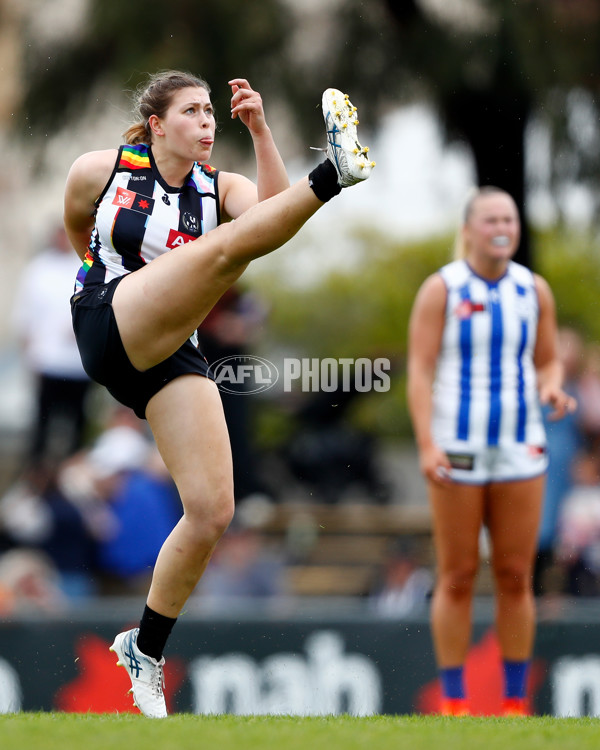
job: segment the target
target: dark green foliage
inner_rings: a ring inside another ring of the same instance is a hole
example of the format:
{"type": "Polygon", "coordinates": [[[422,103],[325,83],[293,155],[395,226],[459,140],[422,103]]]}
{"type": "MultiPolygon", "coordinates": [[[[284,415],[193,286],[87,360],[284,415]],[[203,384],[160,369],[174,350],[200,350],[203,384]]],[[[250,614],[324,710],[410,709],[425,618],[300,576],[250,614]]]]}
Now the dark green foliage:
{"type": "MultiPolygon", "coordinates": [[[[93,0],[88,24],[80,37],[50,49],[30,47],[26,62],[26,79],[28,83],[21,114],[36,131],[59,129],[85,111],[90,93],[98,83],[112,84],[118,89],[134,90],[150,71],[173,68],[188,70],[201,75],[215,88],[213,95],[218,110],[229,113],[229,91],[225,83],[233,77],[244,77],[260,81],[260,91],[268,92],[270,87],[276,86],[290,26],[286,11],[278,0],[261,0],[259,10],[255,3],[232,0],[207,1],[185,0],[140,6],[137,12],[119,0],[93,0]]],[[[236,134],[235,128],[228,135],[236,134]]]]}
{"type": "MultiPolygon", "coordinates": [[[[253,275],[253,285],[269,305],[271,310],[265,356],[269,357],[269,351],[282,349],[296,357],[325,358],[388,357],[392,365],[392,384],[389,392],[365,394],[352,414],[353,421],[383,437],[409,439],[412,435],[406,406],[405,381],[408,318],[417,290],[426,277],[451,259],[453,238],[449,236],[420,242],[398,242],[370,231],[358,230],[352,239],[361,247],[362,262],[350,270],[332,272],[316,285],[300,289],[289,286],[280,277],[276,281],[267,273],[253,275]]],[[[558,231],[535,234],[536,255],[539,259],[539,271],[548,281],[554,292],[559,325],[575,326],[589,343],[600,339],[600,246],[595,237],[558,231]]],[[[272,445],[285,437],[286,420],[271,414],[267,408],[260,414],[261,439],[272,445]]]]}
{"type": "MultiPolygon", "coordinates": [[[[416,0],[348,0],[321,9],[321,15],[298,37],[298,26],[306,17],[298,13],[299,8],[282,0],[176,0],[168,4],[148,3],[139,9],[115,0],[90,0],[90,17],[81,37],[49,47],[27,44],[25,89],[17,132],[42,136],[70,125],[85,110],[98,82],[131,91],[148,73],[164,68],[183,68],[203,75],[213,87],[213,98],[223,120],[228,109],[229,91],[225,82],[236,75],[249,78],[269,103],[278,101],[293,118],[295,129],[305,143],[320,143],[322,121],[309,113],[318,106],[320,92],[331,84],[349,92],[359,108],[364,126],[375,126],[383,112],[418,97],[435,104],[450,137],[468,141],[475,158],[478,182],[495,184],[508,190],[523,210],[525,202],[524,146],[526,127],[535,113],[551,127],[554,154],[552,186],[557,196],[564,184],[582,181],[594,189],[600,172],[600,151],[597,140],[582,137],[568,117],[568,98],[576,88],[588,93],[594,111],[600,70],[600,0],[581,2],[514,0],[472,0],[480,11],[474,14],[466,9],[437,15],[416,0]]],[[[250,148],[244,128],[228,127],[222,136],[250,148]]],[[[526,232],[519,260],[532,266],[526,232]]]]}

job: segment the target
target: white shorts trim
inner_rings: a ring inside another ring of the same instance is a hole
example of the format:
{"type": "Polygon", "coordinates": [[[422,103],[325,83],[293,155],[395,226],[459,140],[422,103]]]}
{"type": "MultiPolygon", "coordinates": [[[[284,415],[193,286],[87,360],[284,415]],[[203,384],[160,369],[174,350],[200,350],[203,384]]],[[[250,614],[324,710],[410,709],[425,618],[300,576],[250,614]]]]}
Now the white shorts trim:
{"type": "Polygon", "coordinates": [[[487,446],[475,448],[467,442],[456,441],[440,446],[447,454],[452,466],[449,476],[453,482],[478,485],[494,482],[516,481],[534,478],[544,474],[548,467],[548,457],[545,445],[529,445],[521,443],[504,444],[499,446],[487,446]]]}

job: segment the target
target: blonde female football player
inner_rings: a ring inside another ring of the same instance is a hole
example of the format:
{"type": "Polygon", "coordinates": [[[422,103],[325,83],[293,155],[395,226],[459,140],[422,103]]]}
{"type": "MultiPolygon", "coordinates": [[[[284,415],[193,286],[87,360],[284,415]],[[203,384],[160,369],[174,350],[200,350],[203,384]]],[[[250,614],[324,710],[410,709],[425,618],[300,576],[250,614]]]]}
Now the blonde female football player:
{"type": "MultiPolygon", "coordinates": [[[[140,627],[118,634],[112,647],[131,678],[134,702],[146,716],[161,717],[167,714],[163,690],[163,650],[174,623],[206,567],[212,551],[231,520],[233,509],[231,452],[221,403],[215,383],[207,376],[207,364],[190,337],[222,294],[235,282],[252,260],[272,251],[288,241],[319,208],[343,188],[368,178],[372,165],[356,138],[356,110],[342,93],[332,88],[322,95],[328,136],[327,159],[292,187],[265,118],[261,97],[244,78],[231,80],[231,114],[246,126],[253,141],[257,168],[257,185],[238,174],[218,171],[208,165],[215,137],[215,117],[207,82],[186,72],[170,71],[153,76],[139,95],[136,122],[125,132],[125,146],[87,153],[75,160],[68,176],[65,195],[65,227],[83,262],[72,300],[73,323],[86,372],[150,425],[160,453],[180,493],[184,514],[158,555],[140,627]]],[[[144,518],[139,518],[139,533],[144,534],[144,518]]]]}
{"type": "Polygon", "coordinates": [[[468,202],[457,242],[458,258],[427,279],[416,296],[409,324],[408,399],[422,470],[428,484],[438,570],[431,611],[434,646],[441,679],[444,715],[469,713],[463,671],[470,640],[473,591],[479,564],[479,541],[482,525],[486,525],[491,541],[491,562],[495,584],[496,626],[503,659],[505,679],[504,713],[520,714],[526,711],[526,678],[534,640],[535,621],[532,576],[547,460],[540,404],[551,404],[556,419],[575,409],[575,401],[561,389],[562,368],[557,355],[555,307],[551,290],[543,279],[512,260],[520,239],[519,211],[510,195],[492,186],[479,189],[468,202]]]}

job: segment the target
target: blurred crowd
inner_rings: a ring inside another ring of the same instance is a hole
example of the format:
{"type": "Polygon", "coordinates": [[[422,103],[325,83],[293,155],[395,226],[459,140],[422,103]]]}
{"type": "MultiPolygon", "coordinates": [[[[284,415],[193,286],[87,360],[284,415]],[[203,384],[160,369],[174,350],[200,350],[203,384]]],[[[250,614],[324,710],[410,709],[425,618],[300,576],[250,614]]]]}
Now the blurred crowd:
{"type": "Polygon", "coordinates": [[[564,365],[566,388],[578,400],[578,408],[576,412],[557,422],[546,420],[550,461],[545,500],[539,538],[538,555],[534,584],[537,595],[558,593],[576,596],[595,596],[600,594],[600,344],[584,342],[580,334],[572,328],[562,328],[559,332],[560,353],[564,365]]]}
{"type": "MultiPolygon", "coordinates": [[[[149,578],[161,545],[182,514],[178,493],[157,450],[147,424],[91,383],[82,367],[74,338],[68,302],[79,264],[61,224],[56,226],[47,245],[27,263],[16,291],[12,323],[22,363],[33,381],[33,415],[20,466],[0,491],[0,617],[29,612],[59,612],[85,603],[91,597],[141,595],[148,590],[149,578]]],[[[239,397],[247,385],[242,381],[221,392],[234,458],[236,519],[219,546],[197,592],[203,601],[242,597],[272,597],[287,593],[286,552],[269,544],[258,528],[272,504],[282,500],[275,483],[263,480],[253,438],[252,400],[239,397]]],[[[290,409],[288,417],[296,423],[298,436],[279,457],[290,482],[300,481],[326,503],[337,503],[349,486],[359,482],[369,489],[383,491],[373,468],[374,444],[347,424],[347,406],[358,394],[350,393],[342,404],[342,394],[334,394],[322,405],[317,395],[290,409]],[[355,467],[343,477],[342,467],[355,467]]],[[[209,362],[251,354],[268,312],[257,296],[235,287],[225,293],[198,331],[200,345],[209,362]]]]}
{"type": "MultiPolygon", "coordinates": [[[[116,404],[109,409],[106,423],[90,445],[60,459],[30,463],[0,499],[0,617],[16,613],[57,612],[83,605],[93,596],[141,596],[145,594],[160,547],[181,516],[182,510],[178,494],[145,423],[126,408],[116,404]]],[[[270,553],[258,530],[236,520],[223,539],[197,594],[203,598],[266,597],[284,593],[284,568],[278,555],[270,553]]]]}
{"type": "MultiPolygon", "coordinates": [[[[78,264],[61,227],[57,227],[48,246],[31,260],[16,291],[12,323],[24,363],[35,382],[35,409],[21,467],[0,494],[0,618],[17,613],[60,612],[86,603],[90,597],[143,595],[159,549],[182,514],[178,494],[157,450],[147,426],[128,409],[109,400],[93,408],[95,389],[82,369],[72,332],[68,300],[78,264]]],[[[317,392],[288,408],[288,418],[294,428],[278,458],[286,470],[285,481],[264,479],[253,438],[252,400],[235,393],[222,393],[234,458],[237,513],[232,525],[221,542],[195,595],[203,603],[227,600],[231,597],[271,598],[289,594],[288,564],[295,561],[294,551],[273,543],[261,530],[261,524],[282,498],[277,486],[302,482],[309,497],[328,506],[347,502],[348,492],[360,487],[360,496],[380,505],[393,501],[391,491],[377,469],[377,441],[353,427],[347,415],[359,393],[343,390],[335,394],[317,392]]],[[[600,596],[600,344],[588,343],[571,327],[559,331],[560,354],[564,364],[567,390],[578,399],[578,411],[557,422],[547,421],[550,464],[534,582],[536,595],[600,596]]],[[[424,611],[431,591],[433,574],[409,539],[401,539],[383,558],[369,596],[371,609],[384,617],[399,617],[424,611]]],[[[210,363],[251,353],[269,311],[257,297],[234,287],[219,302],[199,331],[200,344],[210,363]]]]}

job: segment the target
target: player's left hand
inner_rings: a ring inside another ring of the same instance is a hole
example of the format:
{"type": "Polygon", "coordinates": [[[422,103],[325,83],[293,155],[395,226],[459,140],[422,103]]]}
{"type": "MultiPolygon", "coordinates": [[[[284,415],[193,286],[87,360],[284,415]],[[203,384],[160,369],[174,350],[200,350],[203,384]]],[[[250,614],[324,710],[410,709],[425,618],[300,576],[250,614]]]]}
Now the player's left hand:
{"type": "Polygon", "coordinates": [[[232,119],[238,117],[245,126],[249,129],[251,133],[256,134],[267,128],[261,95],[258,92],[254,91],[247,80],[239,78],[231,80],[227,84],[231,86],[232,91],[231,106],[231,113],[232,119]]]}
{"type": "Polygon", "coordinates": [[[548,417],[554,421],[562,418],[568,414],[574,412],[577,407],[577,400],[561,389],[550,386],[540,388],[540,401],[542,405],[548,405],[554,409],[548,417]]]}

